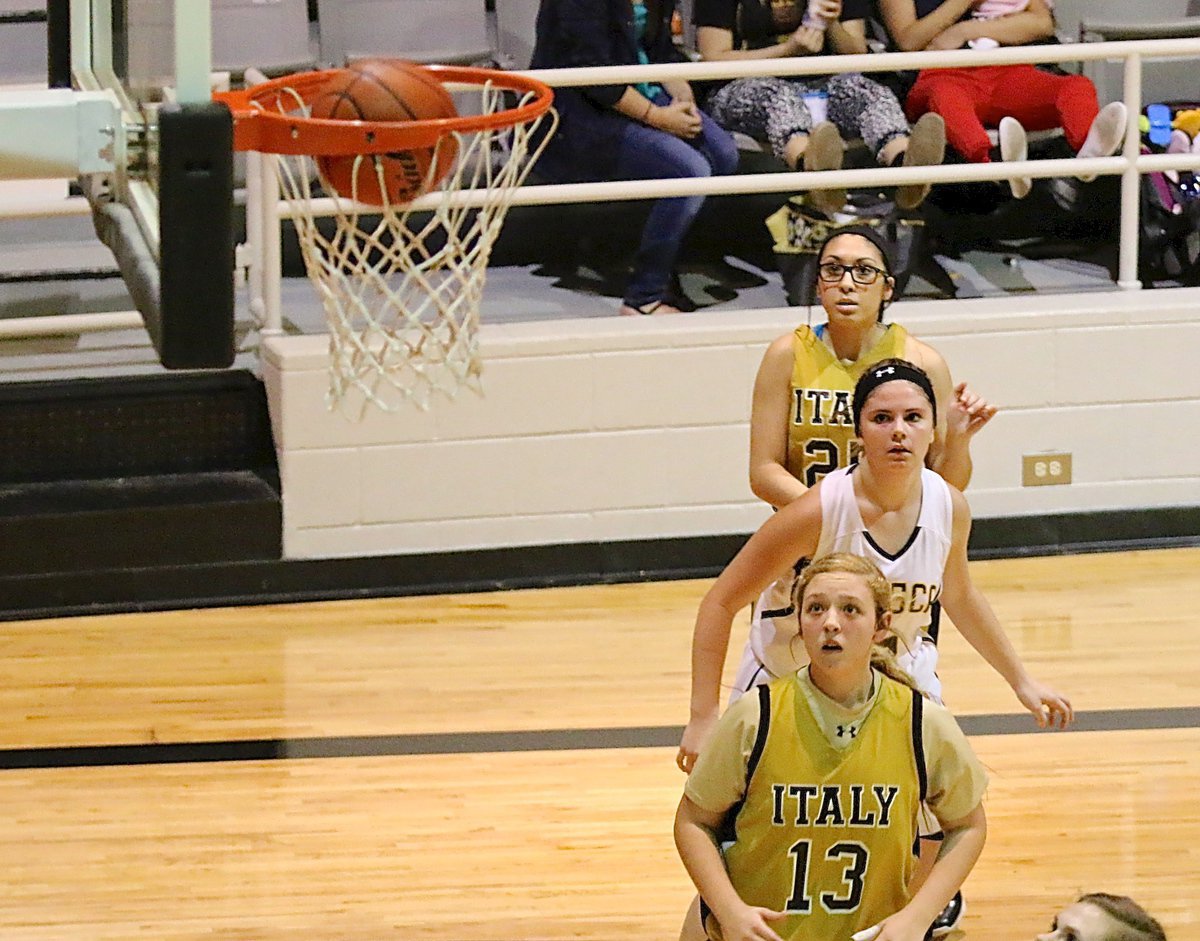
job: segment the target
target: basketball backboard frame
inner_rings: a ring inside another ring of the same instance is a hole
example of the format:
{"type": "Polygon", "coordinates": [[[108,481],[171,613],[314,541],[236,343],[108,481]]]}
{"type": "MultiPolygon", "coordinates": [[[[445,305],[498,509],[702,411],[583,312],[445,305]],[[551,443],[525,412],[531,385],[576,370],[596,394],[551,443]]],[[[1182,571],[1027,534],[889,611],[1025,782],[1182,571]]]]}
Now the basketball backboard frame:
{"type": "Polygon", "coordinates": [[[211,4],[194,0],[67,0],[72,83],[80,91],[110,93],[119,110],[119,126],[113,128],[113,170],[81,178],[81,186],[93,207],[98,235],[112,250],[165,367],[186,369],[227,367],[234,360],[234,289],[232,121],[227,108],[212,102],[211,4]],[[161,63],[163,70],[142,88],[131,67],[142,60],[161,63]]]}

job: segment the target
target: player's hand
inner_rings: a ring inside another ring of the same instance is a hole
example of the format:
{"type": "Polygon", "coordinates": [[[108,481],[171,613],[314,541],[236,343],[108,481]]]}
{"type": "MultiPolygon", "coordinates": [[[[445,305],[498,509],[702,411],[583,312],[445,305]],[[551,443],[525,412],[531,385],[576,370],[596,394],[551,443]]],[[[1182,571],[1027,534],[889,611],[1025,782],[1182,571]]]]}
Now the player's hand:
{"type": "Polygon", "coordinates": [[[656,107],[651,116],[652,126],[684,139],[690,139],[700,135],[702,124],[699,111],[694,102],[673,100],[670,104],[656,107]]]}
{"type": "Polygon", "coordinates": [[[995,415],[998,409],[969,388],[966,382],[961,382],[954,387],[954,398],[949,404],[947,420],[948,425],[947,429],[948,435],[970,438],[985,426],[995,415]]]}
{"type": "Polygon", "coordinates": [[[700,718],[692,718],[685,728],[677,755],[676,763],[681,770],[688,774],[693,770],[697,757],[710,736],[718,718],[715,714],[700,718]]]}
{"type": "Polygon", "coordinates": [[[1021,702],[1033,715],[1040,728],[1066,728],[1074,719],[1073,709],[1069,699],[1049,686],[1032,679],[1028,679],[1015,687],[1014,691],[1021,702]]]}
{"type": "MultiPolygon", "coordinates": [[[[901,909],[875,926],[872,941],[924,941],[929,925],[915,922],[906,909],[901,909]]],[[[854,939],[867,935],[865,931],[855,935],[854,939]]]]}
{"type": "Polygon", "coordinates": [[[744,905],[738,911],[726,915],[725,919],[719,919],[722,937],[728,941],[782,941],[781,937],[767,923],[785,918],[787,913],[764,908],[744,905]]]}

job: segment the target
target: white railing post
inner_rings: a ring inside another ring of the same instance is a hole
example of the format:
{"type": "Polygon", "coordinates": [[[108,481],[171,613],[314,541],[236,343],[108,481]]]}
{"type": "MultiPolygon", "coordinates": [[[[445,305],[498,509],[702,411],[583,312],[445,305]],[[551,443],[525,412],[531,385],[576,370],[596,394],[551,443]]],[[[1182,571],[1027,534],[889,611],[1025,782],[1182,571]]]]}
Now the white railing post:
{"type": "Polygon", "coordinates": [[[282,312],[282,251],[281,196],[276,167],[277,156],[265,153],[260,155],[259,166],[259,184],[261,203],[261,231],[262,243],[261,262],[263,282],[263,311],[262,334],[266,336],[283,333],[282,312]]]}
{"type": "Polygon", "coordinates": [[[71,0],[69,14],[70,46],[71,67],[73,75],[83,71],[90,71],[92,67],[92,27],[91,12],[84,0],[71,0]]]}
{"type": "Polygon", "coordinates": [[[1140,289],[1142,285],[1138,279],[1139,233],[1141,177],[1137,164],[1140,153],[1140,136],[1139,117],[1141,112],[1142,56],[1136,52],[1127,55],[1124,61],[1124,99],[1128,116],[1123,154],[1128,162],[1127,168],[1122,172],[1119,238],[1118,287],[1130,290],[1140,289]]]}
{"type": "Polygon", "coordinates": [[[265,319],[265,275],[263,261],[264,242],[263,237],[263,201],[261,177],[262,154],[250,150],[246,155],[246,240],[241,248],[245,261],[250,312],[256,327],[262,329],[265,319]]]}
{"type": "Polygon", "coordinates": [[[212,92],[212,51],[210,42],[197,41],[197,37],[212,37],[212,12],[210,3],[191,0],[175,0],[173,17],[175,68],[175,81],[177,100],[182,103],[202,103],[210,100],[212,92]]]}

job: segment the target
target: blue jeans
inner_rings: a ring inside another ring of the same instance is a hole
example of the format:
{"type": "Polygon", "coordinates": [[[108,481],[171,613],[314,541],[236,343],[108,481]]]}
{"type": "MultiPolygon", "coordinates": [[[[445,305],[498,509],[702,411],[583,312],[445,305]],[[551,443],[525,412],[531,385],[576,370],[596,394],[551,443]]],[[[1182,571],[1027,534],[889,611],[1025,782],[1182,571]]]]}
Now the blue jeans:
{"type": "MultiPolygon", "coordinates": [[[[695,139],[686,140],[630,119],[622,134],[616,172],[618,179],[670,179],[733,174],[739,161],[736,145],[730,134],[702,112],[702,131],[695,139]]],[[[636,308],[664,299],[681,245],[704,201],[704,196],[659,199],[654,205],[644,227],[631,278],[625,290],[625,303],[636,308]]],[[[653,101],[658,105],[670,104],[671,98],[661,92],[653,101]]]]}

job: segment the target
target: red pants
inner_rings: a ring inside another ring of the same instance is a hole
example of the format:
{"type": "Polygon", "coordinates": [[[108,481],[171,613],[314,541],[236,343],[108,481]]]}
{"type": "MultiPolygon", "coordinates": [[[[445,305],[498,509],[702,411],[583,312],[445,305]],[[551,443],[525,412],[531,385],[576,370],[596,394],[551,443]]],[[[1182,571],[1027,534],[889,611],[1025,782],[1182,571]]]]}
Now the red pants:
{"type": "Polygon", "coordinates": [[[990,142],[984,127],[996,127],[1004,116],[1014,117],[1028,130],[1044,130],[1061,127],[1070,146],[1078,152],[1099,109],[1095,87],[1089,79],[1078,75],[1062,76],[1040,70],[1031,65],[1014,65],[923,70],[906,99],[906,112],[911,122],[930,110],[945,119],[947,142],[969,162],[989,162],[990,142]]]}

